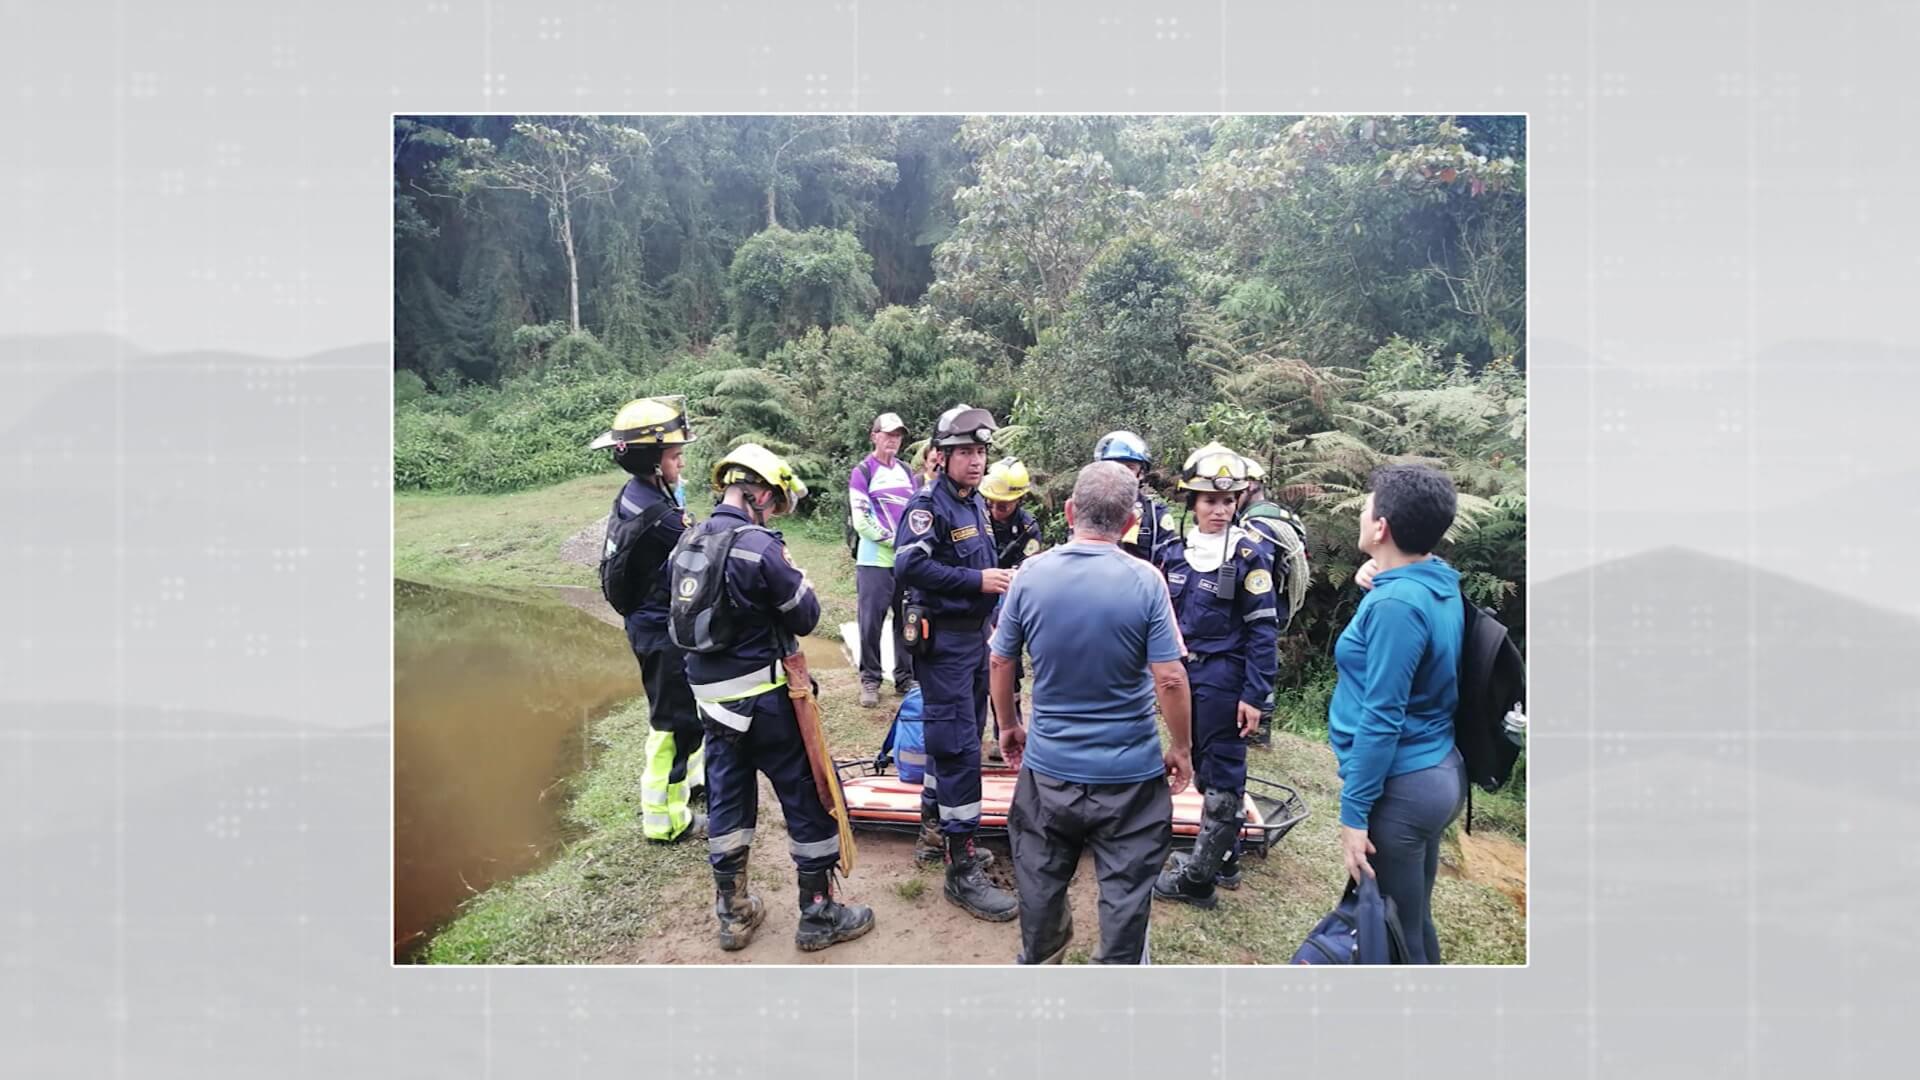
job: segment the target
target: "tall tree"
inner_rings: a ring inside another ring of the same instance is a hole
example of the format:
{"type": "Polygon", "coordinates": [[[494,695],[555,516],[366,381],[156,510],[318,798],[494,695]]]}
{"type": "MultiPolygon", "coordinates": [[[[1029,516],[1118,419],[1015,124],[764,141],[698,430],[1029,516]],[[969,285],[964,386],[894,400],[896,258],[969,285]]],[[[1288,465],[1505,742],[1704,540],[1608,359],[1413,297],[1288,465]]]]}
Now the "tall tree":
{"type": "Polygon", "coordinates": [[[568,271],[570,331],[581,331],[579,259],[573,222],[575,205],[584,200],[609,195],[622,181],[615,166],[648,150],[648,137],[636,128],[607,123],[593,117],[557,117],[523,120],[514,125],[513,134],[500,148],[486,138],[467,139],[450,175],[459,188],[522,192],[545,203],[555,239],[562,247],[568,271]]]}

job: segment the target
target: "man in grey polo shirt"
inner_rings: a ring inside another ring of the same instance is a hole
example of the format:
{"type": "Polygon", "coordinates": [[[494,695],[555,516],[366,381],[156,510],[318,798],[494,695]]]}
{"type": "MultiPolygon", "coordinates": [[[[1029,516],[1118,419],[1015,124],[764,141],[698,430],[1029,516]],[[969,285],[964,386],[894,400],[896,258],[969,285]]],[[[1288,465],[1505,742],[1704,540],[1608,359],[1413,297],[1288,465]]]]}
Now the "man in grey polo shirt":
{"type": "Polygon", "coordinates": [[[1085,848],[1093,851],[1100,896],[1098,963],[1146,963],[1152,884],[1171,847],[1172,794],[1184,790],[1192,777],[1189,688],[1182,660],[1184,648],[1165,582],[1151,564],[1131,556],[1116,543],[1135,523],[1138,482],[1127,469],[1111,461],[1083,467],[1066,510],[1074,540],[1028,560],[1012,582],[991,645],[990,690],[998,716],[1013,717],[1014,669],[1023,646],[1032,661],[1031,733],[1019,722],[1001,725],[1001,751],[1019,773],[1008,821],[1018,893],[1024,963],[1058,963],[1074,935],[1065,891],[1085,848]],[[1155,719],[1156,699],[1171,739],[1163,751],[1155,719]]]}

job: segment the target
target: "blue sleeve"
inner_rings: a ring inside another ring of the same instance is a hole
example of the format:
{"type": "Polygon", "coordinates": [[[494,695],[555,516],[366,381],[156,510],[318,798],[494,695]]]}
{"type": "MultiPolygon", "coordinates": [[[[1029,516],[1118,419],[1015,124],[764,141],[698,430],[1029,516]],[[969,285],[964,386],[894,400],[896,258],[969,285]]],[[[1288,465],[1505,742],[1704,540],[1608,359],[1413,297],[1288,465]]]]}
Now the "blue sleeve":
{"type": "Polygon", "coordinates": [[[1142,579],[1148,580],[1148,587],[1144,588],[1147,608],[1147,655],[1149,663],[1162,663],[1181,659],[1185,654],[1184,642],[1179,632],[1171,596],[1164,578],[1156,573],[1142,579]]]}
{"type": "Polygon", "coordinates": [[[1340,818],[1343,825],[1364,830],[1391,766],[1404,723],[1415,672],[1428,645],[1429,629],[1422,611],[1402,600],[1379,596],[1366,612],[1364,672],[1359,690],[1360,714],[1344,768],[1340,818]]]}
{"type": "Polygon", "coordinates": [[[1022,577],[1016,576],[1014,583],[1003,597],[1001,606],[998,612],[998,624],[990,642],[990,646],[994,654],[1004,659],[1018,659],[1025,641],[1021,598],[1023,594],[1022,577]]]}
{"type": "Polygon", "coordinates": [[[1245,628],[1246,663],[1240,701],[1262,709],[1272,693],[1277,670],[1278,606],[1279,585],[1270,558],[1257,545],[1243,562],[1244,572],[1236,600],[1237,613],[1245,628]],[[1252,593],[1245,585],[1257,571],[1266,573],[1267,588],[1259,593],[1252,593]]]}
{"type": "Polygon", "coordinates": [[[981,571],[941,563],[932,557],[935,531],[941,523],[931,509],[930,501],[917,498],[908,504],[896,533],[896,573],[907,586],[927,592],[954,594],[976,594],[980,592],[981,571]],[[924,512],[926,529],[916,529],[913,520],[924,512]]]}
{"type": "Polygon", "coordinates": [[[795,636],[806,636],[817,626],[821,612],[819,602],[814,590],[803,574],[793,563],[783,543],[775,539],[763,550],[759,565],[762,584],[766,590],[767,601],[773,608],[781,624],[795,636]]]}

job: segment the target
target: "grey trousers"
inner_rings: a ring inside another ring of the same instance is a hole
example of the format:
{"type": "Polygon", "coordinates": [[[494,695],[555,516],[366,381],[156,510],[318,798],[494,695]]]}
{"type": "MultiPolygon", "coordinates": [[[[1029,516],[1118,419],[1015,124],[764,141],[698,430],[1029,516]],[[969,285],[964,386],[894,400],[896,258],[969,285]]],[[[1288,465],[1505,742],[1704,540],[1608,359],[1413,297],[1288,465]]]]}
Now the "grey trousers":
{"type": "Polygon", "coordinates": [[[1443,963],[1430,906],[1443,832],[1464,808],[1467,782],[1464,762],[1456,748],[1438,765],[1387,779],[1369,815],[1369,838],[1377,850],[1369,859],[1381,893],[1394,900],[1413,965],[1443,963]]]}
{"type": "Polygon", "coordinates": [[[903,638],[903,619],[899,602],[901,598],[893,568],[863,566],[856,567],[857,615],[860,647],[859,676],[863,686],[879,686],[885,673],[880,671],[882,627],[889,613],[893,614],[893,654],[895,670],[891,676],[897,689],[911,677],[911,663],[903,638]]]}
{"type": "Polygon", "coordinates": [[[1171,793],[1164,777],[1123,784],[1083,784],[1053,779],[1023,768],[1019,774],[1008,820],[1019,903],[1023,963],[1040,963],[1064,949],[1074,935],[1066,891],[1084,850],[1091,848],[1099,891],[1099,950],[1091,960],[1104,964],[1148,964],[1148,942],[1153,883],[1171,849],[1171,793]]]}

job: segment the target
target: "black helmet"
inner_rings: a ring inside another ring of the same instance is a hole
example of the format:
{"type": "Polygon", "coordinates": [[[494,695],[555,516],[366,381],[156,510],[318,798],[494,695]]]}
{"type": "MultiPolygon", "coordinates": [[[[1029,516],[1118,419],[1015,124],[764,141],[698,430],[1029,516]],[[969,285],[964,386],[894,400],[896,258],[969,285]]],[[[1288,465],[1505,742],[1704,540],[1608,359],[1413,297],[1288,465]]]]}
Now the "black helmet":
{"type": "Polygon", "coordinates": [[[940,415],[931,445],[942,448],[975,444],[989,445],[998,426],[989,411],[961,403],[940,415]]]}

